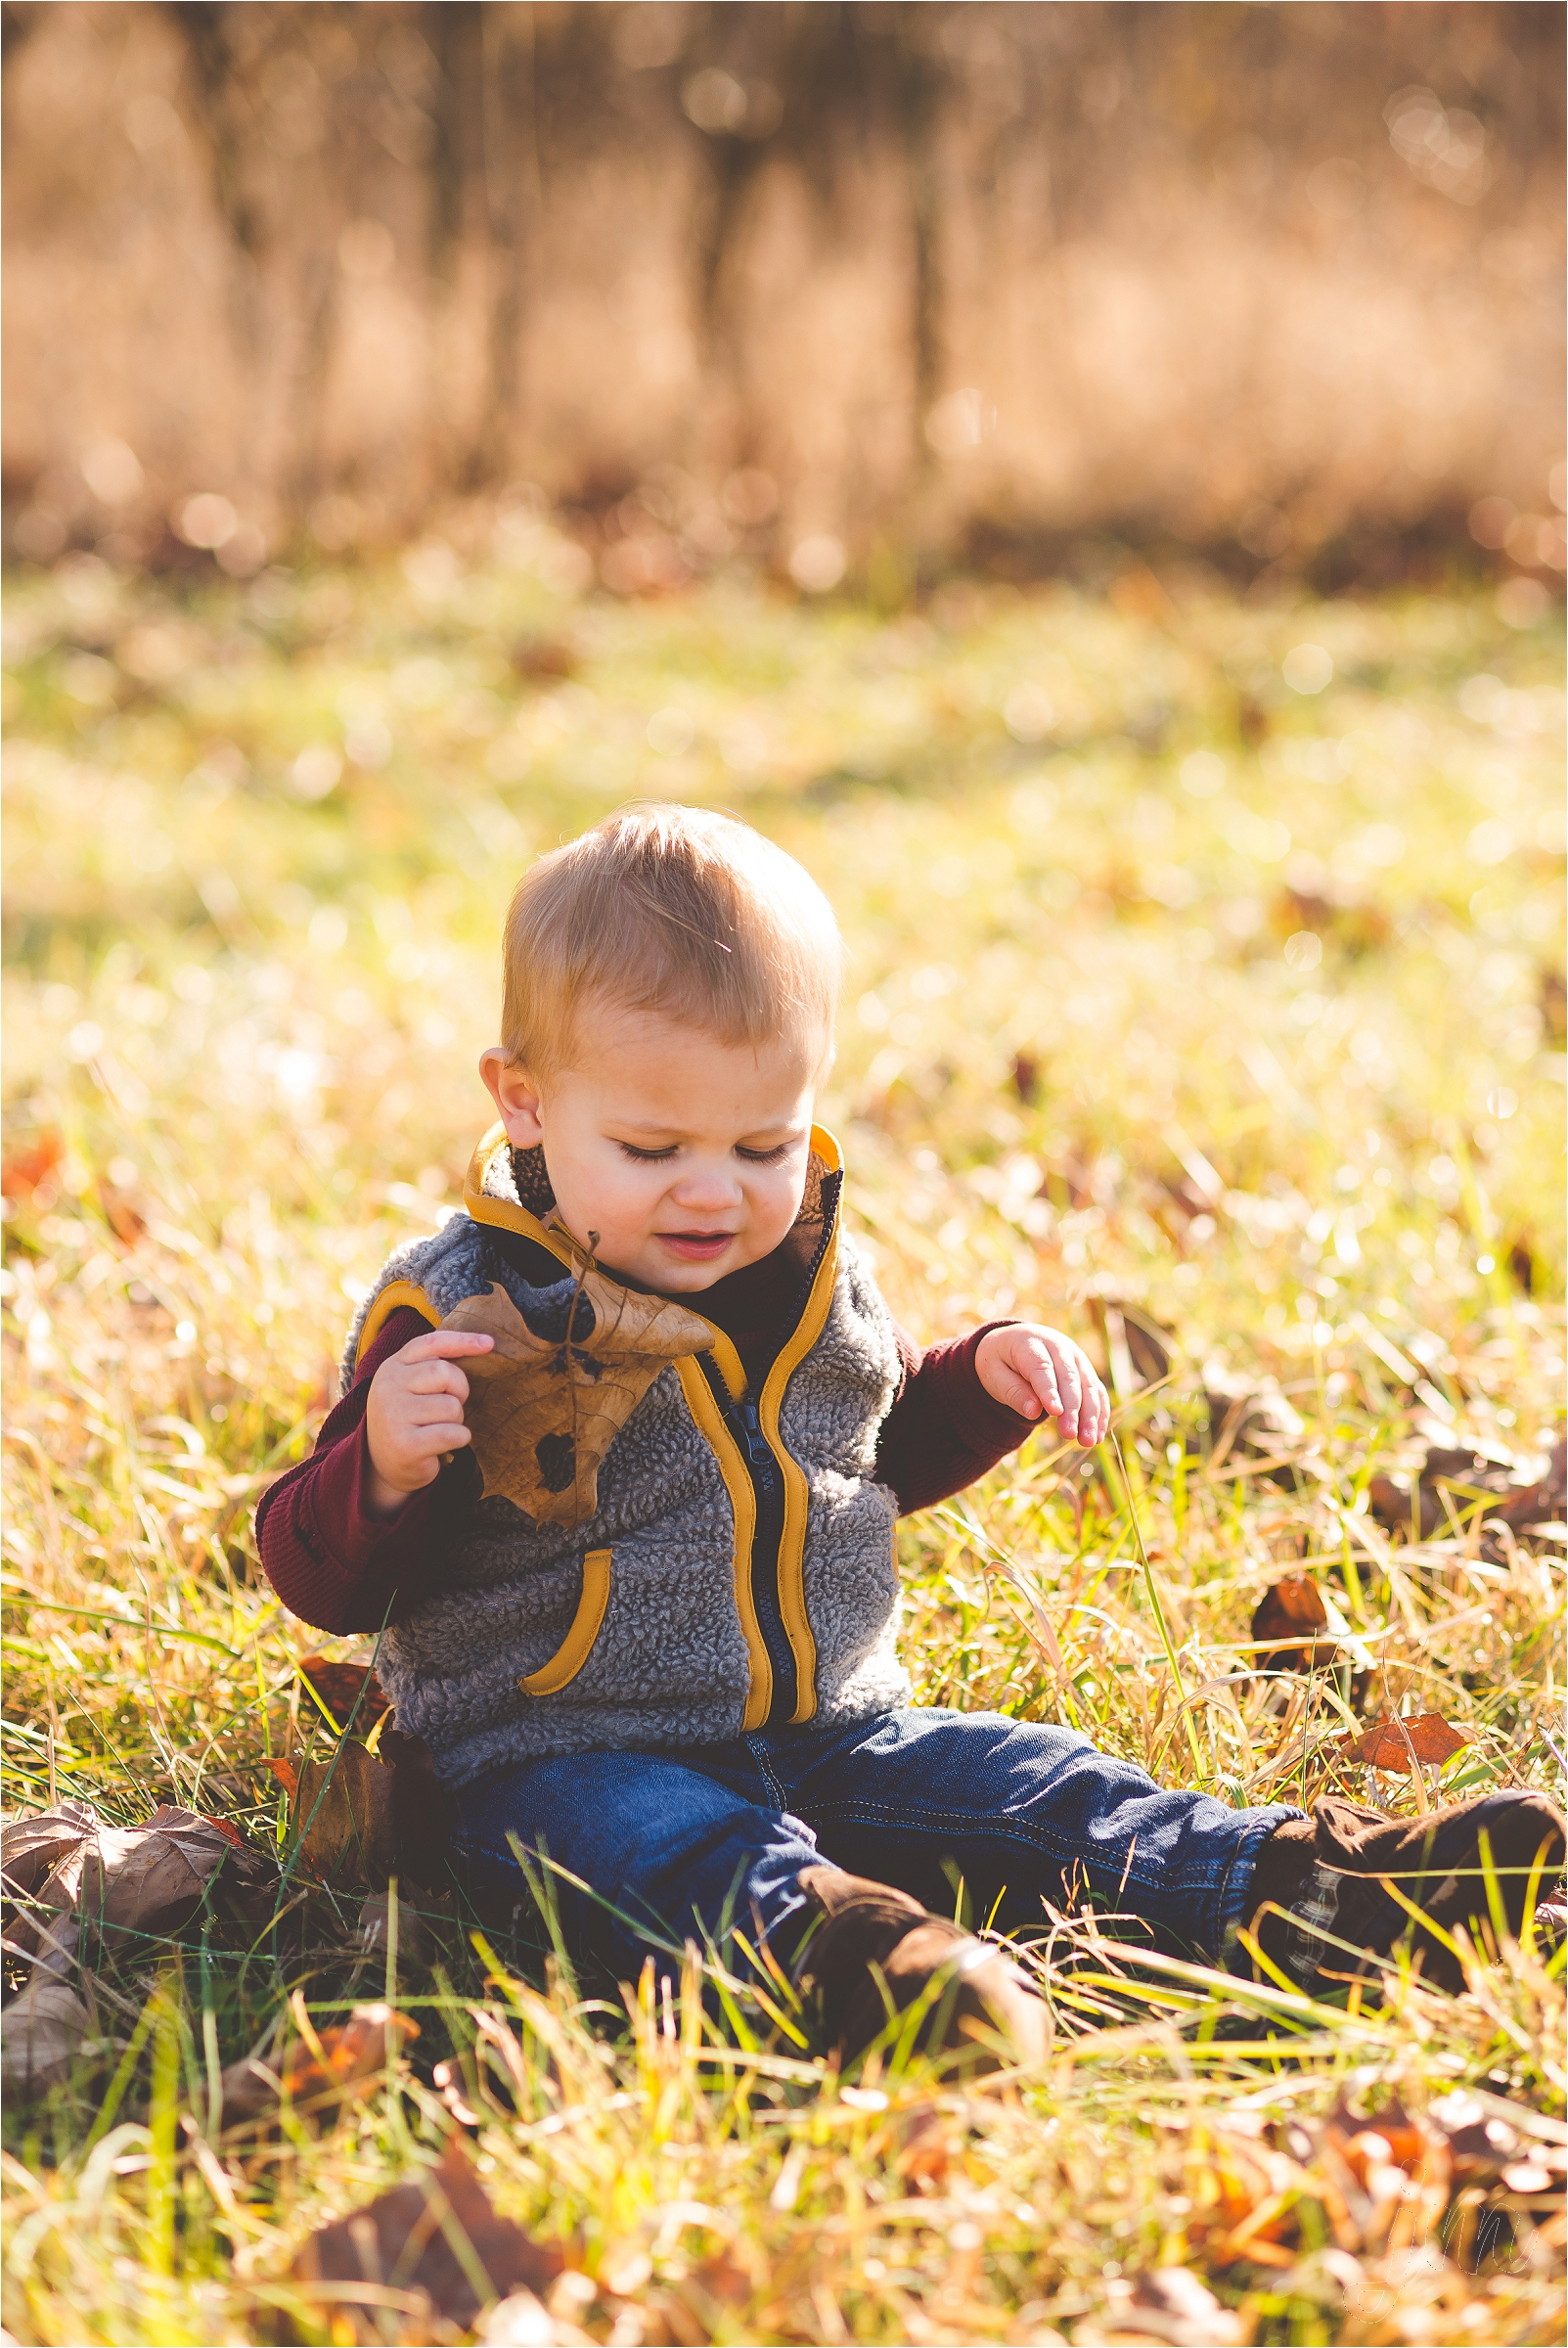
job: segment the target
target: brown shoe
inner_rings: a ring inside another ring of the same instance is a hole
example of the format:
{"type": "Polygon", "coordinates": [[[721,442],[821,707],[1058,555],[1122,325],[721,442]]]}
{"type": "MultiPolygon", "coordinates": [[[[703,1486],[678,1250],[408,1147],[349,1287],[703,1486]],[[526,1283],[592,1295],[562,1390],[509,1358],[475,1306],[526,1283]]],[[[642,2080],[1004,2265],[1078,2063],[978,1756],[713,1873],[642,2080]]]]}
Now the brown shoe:
{"type": "Polygon", "coordinates": [[[1447,1932],[1461,1924],[1475,1936],[1494,1931],[1480,1843],[1487,1836],[1493,1876],[1510,1934],[1519,1934],[1536,1862],[1543,1862],[1537,1890],[1548,1890],[1565,1857],[1564,1820],[1553,1804],[1540,1793],[1499,1793],[1455,1804],[1417,1820],[1399,1820],[1334,1795],[1319,1800],[1310,1820],[1289,1822],[1276,1830],[1262,1846],[1253,1880],[1254,1928],[1264,1953],[1309,1994],[1332,1990],[1346,1976],[1377,1968],[1359,1965],[1357,1953],[1385,1958],[1408,1933],[1426,1981],[1457,1994],[1464,1986],[1463,1970],[1455,1956],[1384,1887],[1391,1882],[1427,1919],[1447,1932]],[[1267,1902],[1282,1913],[1258,1914],[1267,1902]]]}
{"type": "Polygon", "coordinates": [[[984,2041],[998,2035],[1010,2040],[1020,2062],[1038,2063],[1048,2046],[1047,2009],[1005,1955],[892,1887],[822,1865],[803,1871],[796,1879],[820,1917],[797,1965],[798,1986],[817,1999],[827,2037],[847,2057],[858,2054],[886,2028],[890,2011],[904,2011],[939,1985],[916,2041],[925,2051],[967,2049],[977,2067],[991,2067],[998,2058],[984,2041]]]}

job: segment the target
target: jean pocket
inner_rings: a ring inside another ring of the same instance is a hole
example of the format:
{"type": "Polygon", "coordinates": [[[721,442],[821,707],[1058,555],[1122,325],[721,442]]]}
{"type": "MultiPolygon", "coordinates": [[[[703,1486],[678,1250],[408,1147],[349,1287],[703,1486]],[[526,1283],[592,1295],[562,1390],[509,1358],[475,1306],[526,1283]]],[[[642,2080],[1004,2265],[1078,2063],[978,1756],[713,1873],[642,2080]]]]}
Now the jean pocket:
{"type": "Polygon", "coordinates": [[[559,1693],[577,1676],[588,1659],[603,1625],[610,1595],[611,1550],[605,1549],[587,1553],[583,1560],[581,1596],[566,1638],[554,1656],[539,1669],[518,1679],[517,1687],[529,1696],[542,1697],[559,1693]]]}

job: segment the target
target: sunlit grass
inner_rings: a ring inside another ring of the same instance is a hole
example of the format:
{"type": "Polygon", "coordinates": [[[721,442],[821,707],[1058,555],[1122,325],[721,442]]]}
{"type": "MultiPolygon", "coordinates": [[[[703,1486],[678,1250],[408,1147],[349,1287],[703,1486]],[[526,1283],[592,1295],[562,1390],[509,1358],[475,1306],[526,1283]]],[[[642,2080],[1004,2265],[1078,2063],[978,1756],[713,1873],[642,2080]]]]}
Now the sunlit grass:
{"type": "MultiPolygon", "coordinates": [[[[1508,630],[1484,600],[1246,609],[1129,575],[1113,600],[956,592],[920,618],[792,605],[737,583],[657,607],[573,602],[543,529],[523,565],[332,573],[178,598],[80,560],[12,589],[9,714],[7,1805],[76,1792],[126,1820],[173,1799],[283,1842],[287,1808],[263,1762],[297,1743],[295,1657],[323,1643],[284,1615],[256,1572],[249,1515],[264,1481],[310,1447],[346,1318],[387,1248],[448,1208],[487,1106],[472,1063],[495,1030],[498,916],[524,858],[633,794],[734,805],[803,857],[834,897],[854,956],[828,1114],[847,1149],[851,1211],[896,1310],[921,1337],[1026,1310],[1102,1346],[1106,1304],[1136,1306],[1169,1332],[1170,1380],[1118,1393],[1120,1454],[1076,1466],[1040,1441],[973,1492],[904,1526],[909,1653],[922,1698],[1072,1722],[1156,1772],[1241,1802],[1375,1788],[1333,1750],[1353,1717],[1437,1710],[1468,1737],[1440,1782],[1375,1781],[1391,1808],[1485,1784],[1560,1783],[1561,1544],[1482,1531],[1473,1502],[1416,1542],[1370,1512],[1369,1479],[1411,1469],[1434,1439],[1540,1457],[1561,1414],[1561,699],[1555,636],[1508,630]],[[1265,1587],[1301,1570],[1324,1587],[1355,1670],[1301,1679],[1256,1668],[1248,1625],[1265,1587]],[[1270,1389],[1297,1414],[1276,1453],[1209,1458],[1205,1394],[1270,1389]],[[1299,646],[1325,651],[1333,677],[1310,696],[1285,681],[1299,646]]],[[[1311,2014],[1220,1982],[1053,1972],[1060,2059],[1015,2092],[971,2096],[900,2059],[847,2096],[764,2029],[739,2068],[698,2014],[634,2012],[618,2033],[523,1951],[504,1983],[452,1932],[399,1985],[423,2032],[402,2071],[319,2139],[299,2122],[268,2152],[202,2134],[210,2070],[283,2029],[296,1982],[319,2019],[386,1985],[316,1902],[302,1943],[194,1944],[106,1977],[99,2052],[39,2104],[10,2101],[8,2327],[39,2342],[246,2339],[304,2235],[428,2158],[447,2119],[430,2069],[456,2051],[482,2104],[477,2146],[498,2204],[545,2233],[573,2232],[598,2295],[561,2308],[598,2338],[1048,2340],[1111,2322],[1125,2279],[1185,2259],[1267,2340],[1555,2337],[1561,2238],[1524,2215],[1480,2276],[1441,2270],[1422,2332],[1393,2216],[1339,2233],[1309,2186],[1270,2184],[1267,2122],[1468,2083],[1561,2113],[1560,1989],[1524,1956],[1451,2004],[1398,1983],[1378,2012],[1311,2014]],[[1229,2251],[1212,2178],[1252,2161],[1234,2208],[1280,2190],[1321,2213],[1229,2251]],[[513,2030],[531,2107],[488,2103],[475,2030],[513,2030]],[[113,2124],[89,2141],[117,2069],[113,2124]]]]}

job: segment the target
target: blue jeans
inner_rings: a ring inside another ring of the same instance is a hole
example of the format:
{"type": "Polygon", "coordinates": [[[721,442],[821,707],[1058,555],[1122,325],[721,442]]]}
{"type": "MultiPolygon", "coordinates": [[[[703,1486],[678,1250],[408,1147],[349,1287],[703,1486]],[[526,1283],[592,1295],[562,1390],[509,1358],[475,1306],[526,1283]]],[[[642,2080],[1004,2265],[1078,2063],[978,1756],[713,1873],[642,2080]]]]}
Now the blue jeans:
{"type": "Polygon", "coordinates": [[[972,1919],[1016,1933],[1046,1923],[1042,1902],[1141,1919],[1145,1946],[1211,1961],[1223,1958],[1230,1929],[1247,1917],[1247,1888],[1262,1840],[1298,1811],[1279,1805],[1237,1811],[1200,1793],[1162,1789],[1139,1767],[1098,1752],[1084,1736],[1057,1727],[934,1708],[906,1708],[841,1727],[782,1727],[681,1752],[601,1751],[524,1761],[461,1790],[459,1833],[480,1887],[515,1895],[522,1888],[508,1837],[565,1873],[553,1878],[568,1946],[635,1979],[648,1954],[676,1974],[685,1939],[723,1944],[732,1920],[751,1940],[759,1928],[786,1967],[810,1917],[798,1873],[824,1862],[900,1888],[937,1912],[954,1913],[954,1876],[963,1876],[972,1919]],[[567,1878],[580,1878],[598,1897],[584,1897],[567,1878]]]}

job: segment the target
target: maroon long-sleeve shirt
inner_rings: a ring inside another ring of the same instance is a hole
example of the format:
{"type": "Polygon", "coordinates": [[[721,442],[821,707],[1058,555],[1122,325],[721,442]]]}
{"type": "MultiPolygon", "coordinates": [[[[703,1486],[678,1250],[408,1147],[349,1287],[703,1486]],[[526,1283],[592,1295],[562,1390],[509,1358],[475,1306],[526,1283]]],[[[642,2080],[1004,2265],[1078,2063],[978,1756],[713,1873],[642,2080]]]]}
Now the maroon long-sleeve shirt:
{"type": "MultiPolygon", "coordinates": [[[[429,1326],[420,1313],[406,1306],[392,1313],[358,1366],[353,1385],[326,1419],[312,1456],[267,1490],[257,1510],[257,1530],[262,1563],[279,1597],[293,1613],[329,1634],[376,1631],[415,1609],[440,1570],[480,1489],[476,1464],[464,1448],[390,1518],[375,1517],[364,1505],[369,1455],[365,1422],[370,1383],[380,1366],[429,1326]]],[[[875,1475],[893,1490],[904,1514],[963,1489],[1018,1445],[1038,1423],[998,1403],[985,1390],[974,1368],[977,1345],[992,1322],[965,1338],[921,1349],[901,1328],[896,1331],[904,1377],[879,1435],[875,1475]]],[[[695,1300],[703,1314],[733,1339],[750,1382],[758,1384],[781,1342],[798,1285],[798,1266],[782,1250],[718,1282],[695,1300]]]]}

